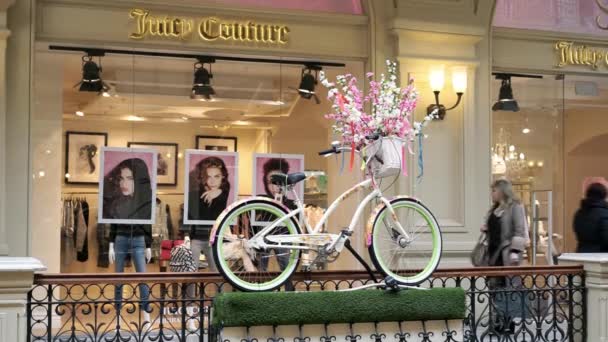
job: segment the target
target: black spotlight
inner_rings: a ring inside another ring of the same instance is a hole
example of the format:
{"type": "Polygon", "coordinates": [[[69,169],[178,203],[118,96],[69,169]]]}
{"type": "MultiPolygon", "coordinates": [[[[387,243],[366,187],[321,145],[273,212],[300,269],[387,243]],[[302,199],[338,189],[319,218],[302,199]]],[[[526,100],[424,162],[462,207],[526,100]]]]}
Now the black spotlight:
{"type": "MultiPolygon", "coordinates": [[[[213,78],[213,74],[204,67],[204,62],[199,60],[198,62],[194,64],[194,77],[192,89],[190,96],[191,99],[206,101],[211,100],[212,96],[216,94],[213,88],[210,83],[210,79],[213,78]]],[[[209,65],[209,70],[211,70],[211,62],[209,65]]]]}
{"type": "Polygon", "coordinates": [[[79,86],[79,91],[88,92],[101,92],[105,91],[110,88],[103,82],[101,74],[102,74],[102,70],[101,63],[99,65],[93,61],[93,56],[89,55],[82,57],[82,78],[80,82],[75,86],[79,86]]]}
{"type": "Polygon", "coordinates": [[[298,88],[298,92],[301,97],[305,99],[309,99],[314,98],[317,104],[321,103],[315,93],[315,88],[317,83],[317,79],[318,73],[321,69],[321,67],[317,65],[308,65],[302,69],[300,86],[298,88]]]}
{"type": "Polygon", "coordinates": [[[520,109],[517,102],[514,98],[512,89],[511,84],[511,75],[502,74],[500,75],[496,75],[496,79],[501,79],[501,88],[500,88],[498,101],[492,106],[492,111],[509,111],[516,112],[520,109]]]}

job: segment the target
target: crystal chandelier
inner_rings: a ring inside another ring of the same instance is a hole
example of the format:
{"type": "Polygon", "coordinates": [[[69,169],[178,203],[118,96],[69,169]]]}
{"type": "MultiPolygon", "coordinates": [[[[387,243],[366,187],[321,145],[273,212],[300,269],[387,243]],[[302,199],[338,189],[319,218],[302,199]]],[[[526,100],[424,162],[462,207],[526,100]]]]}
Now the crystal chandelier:
{"type": "Polygon", "coordinates": [[[497,138],[496,143],[492,149],[492,175],[499,176],[512,180],[517,180],[528,179],[532,176],[531,171],[537,164],[531,164],[526,159],[525,153],[517,150],[515,145],[509,143],[508,135],[503,128],[501,128],[497,138]]]}

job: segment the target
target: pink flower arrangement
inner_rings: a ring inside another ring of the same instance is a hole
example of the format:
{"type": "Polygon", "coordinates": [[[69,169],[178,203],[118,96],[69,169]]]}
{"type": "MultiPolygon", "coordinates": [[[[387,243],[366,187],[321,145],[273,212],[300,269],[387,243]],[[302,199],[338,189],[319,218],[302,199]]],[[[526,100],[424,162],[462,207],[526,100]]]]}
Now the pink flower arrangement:
{"type": "Polygon", "coordinates": [[[433,114],[426,117],[424,122],[418,123],[412,121],[412,117],[418,101],[418,94],[411,78],[406,87],[402,89],[397,84],[397,62],[387,61],[388,76],[382,74],[379,81],[373,80],[374,74],[370,73],[366,74],[369,84],[369,92],[366,96],[357,86],[357,79],[350,74],[337,76],[335,83],[330,82],[321,71],[320,77],[321,83],[329,89],[328,98],[332,103],[332,112],[326,115],[327,118],[335,121],[332,127],[335,133],[340,136],[344,145],[364,146],[368,144],[366,136],[376,133],[384,137],[399,137],[408,145],[420,131],[423,125],[432,119],[433,114]],[[366,113],[366,107],[371,109],[370,113],[366,113]]]}

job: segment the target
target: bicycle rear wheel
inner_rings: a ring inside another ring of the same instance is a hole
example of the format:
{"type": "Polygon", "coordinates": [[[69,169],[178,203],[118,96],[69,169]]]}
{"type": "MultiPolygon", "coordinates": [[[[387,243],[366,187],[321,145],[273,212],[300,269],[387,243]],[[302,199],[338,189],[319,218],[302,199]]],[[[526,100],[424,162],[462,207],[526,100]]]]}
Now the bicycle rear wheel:
{"type": "Polygon", "coordinates": [[[398,198],[389,202],[395,212],[394,218],[391,214],[389,209],[385,206],[377,213],[373,220],[371,242],[369,249],[372,261],[377,269],[385,275],[393,278],[398,282],[405,285],[417,285],[424,281],[435,271],[440,261],[442,246],[442,239],[439,225],[432,213],[419,201],[409,198],[398,198]],[[400,224],[408,236],[404,236],[394,223],[396,218],[400,224]]]}
{"type": "MultiPolygon", "coordinates": [[[[288,210],[275,201],[263,198],[246,199],[223,215],[214,236],[212,246],[216,264],[220,272],[230,284],[242,291],[269,291],[277,288],[287,281],[297,268],[300,257],[300,250],[284,248],[269,248],[265,250],[252,246],[251,238],[262,229],[288,214],[288,210]]],[[[292,218],[283,222],[265,235],[266,238],[275,235],[299,234],[299,227],[297,221],[292,218]]]]}

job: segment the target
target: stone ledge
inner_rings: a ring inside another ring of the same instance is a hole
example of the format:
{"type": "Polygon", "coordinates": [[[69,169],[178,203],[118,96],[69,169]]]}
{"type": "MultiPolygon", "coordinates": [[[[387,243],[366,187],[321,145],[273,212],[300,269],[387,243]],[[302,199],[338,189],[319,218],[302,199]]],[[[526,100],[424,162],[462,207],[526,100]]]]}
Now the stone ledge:
{"type": "Polygon", "coordinates": [[[46,266],[43,265],[38,259],[30,257],[0,257],[0,273],[11,272],[32,272],[30,273],[41,272],[47,270],[46,266]]]}
{"type": "Polygon", "coordinates": [[[561,261],[574,262],[578,262],[582,264],[587,263],[597,263],[601,264],[608,263],[608,253],[565,253],[560,256],[559,259],[561,261]]]}

